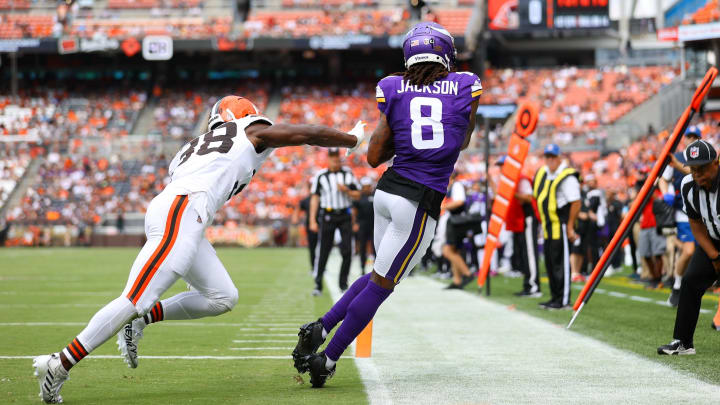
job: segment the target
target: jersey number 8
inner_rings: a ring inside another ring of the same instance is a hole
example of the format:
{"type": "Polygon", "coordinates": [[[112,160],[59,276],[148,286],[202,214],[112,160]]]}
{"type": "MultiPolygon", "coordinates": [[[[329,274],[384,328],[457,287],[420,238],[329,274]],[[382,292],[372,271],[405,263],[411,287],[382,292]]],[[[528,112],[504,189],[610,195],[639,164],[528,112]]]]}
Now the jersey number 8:
{"type": "Polygon", "coordinates": [[[414,97],[410,102],[411,134],[412,146],[419,150],[426,149],[434,149],[442,147],[444,143],[444,130],[441,122],[442,116],[442,101],[436,98],[426,97],[414,97]],[[432,128],[432,137],[429,139],[424,139],[422,135],[422,127],[429,126],[432,128]],[[421,109],[424,107],[429,107],[429,116],[423,116],[421,109]]]}
{"type": "Polygon", "coordinates": [[[195,154],[202,156],[214,152],[218,152],[223,154],[229,152],[233,145],[233,139],[237,134],[237,125],[233,122],[229,122],[192,140],[189,144],[189,146],[181,156],[181,159],[178,165],[179,166],[187,161],[195,151],[195,149],[200,141],[201,139],[203,142],[195,154]],[[212,145],[220,141],[220,144],[212,145]]]}

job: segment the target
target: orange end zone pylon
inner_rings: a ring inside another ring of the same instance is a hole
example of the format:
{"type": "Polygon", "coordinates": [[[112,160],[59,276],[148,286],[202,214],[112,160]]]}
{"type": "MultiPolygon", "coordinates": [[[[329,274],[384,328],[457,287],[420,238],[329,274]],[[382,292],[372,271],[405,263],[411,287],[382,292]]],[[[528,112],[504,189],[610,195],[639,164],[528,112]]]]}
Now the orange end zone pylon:
{"type": "Polygon", "coordinates": [[[371,357],[372,337],[372,329],[373,321],[371,320],[361,333],[357,336],[356,341],[356,345],[355,358],[366,358],[371,357]]]}
{"type": "Polygon", "coordinates": [[[609,258],[615,254],[620,246],[620,242],[625,239],[652,194],[657,184],[657,180],[667,165],[670,155],[675,149],[688,126],[693,116],[700,108],[702,102],[719,72],[715,67],[711,67],[696,90],[690,104],[678,120],[671,135],[668,139],[651,171],[625,217],[595,267],[579,295],[573,307],[574,313],[567,327],[569,330],[584,306],[589,300],[609,265],[609,258]]]}
{"type": "MultiPolygon", "coordinates": [[[[530,145],[524,138],[533,133],[536,127],[538,119],[538,111],[532,104],[524,103],[518,111],[515,131],[511,136],[507,156],[501,170],[500,180],[497,185],[497,192],[492,206],[491,215],[488,223],[486,240],[483,259],[478,278],[478,286],[483,287],[486,281],[490,266],[492,256],[498,245],[499,235],[506,218],[510,204],[514,196],[523,165],[528,153],[530,145]]],[[[489,169],[489,162],[485,163],[489,169]]]]}

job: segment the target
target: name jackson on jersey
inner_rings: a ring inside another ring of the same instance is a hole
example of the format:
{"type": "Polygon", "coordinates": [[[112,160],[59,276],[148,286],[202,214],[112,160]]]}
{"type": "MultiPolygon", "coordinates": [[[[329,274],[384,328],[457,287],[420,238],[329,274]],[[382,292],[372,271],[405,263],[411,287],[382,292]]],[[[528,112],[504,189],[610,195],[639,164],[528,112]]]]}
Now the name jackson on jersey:
{"type": "Polygon", "coordinates": [[[411,92],[432,94],[453,95],[458,95],[458,82],[448,81],[438,81],[430,85],[419,86],[411,84],[405,80],[401,80],[399,88],[397,89],[397,93],[399,94],[407,92],[411,92]]]}

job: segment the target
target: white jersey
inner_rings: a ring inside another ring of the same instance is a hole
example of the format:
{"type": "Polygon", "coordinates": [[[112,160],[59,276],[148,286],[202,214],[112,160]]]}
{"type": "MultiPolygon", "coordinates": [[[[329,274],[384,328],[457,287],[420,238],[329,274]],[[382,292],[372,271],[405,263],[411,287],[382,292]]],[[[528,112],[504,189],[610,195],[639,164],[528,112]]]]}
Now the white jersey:
{"type": "Polygon", "coordinates": [[[206,194],[207,202],[206,212],[211,219],[224,203],[243,190],[263,163],[273,150],[269,148],[258,154],[246,135],[245,130],[250,124],[260,121],[273,125],[269,119],[259,116],[250,116],[228,122],[207,133],[196,138],[184,145],[170,163],[169,172],[171,181],[165,189],[179,194],[202,192],[206,194]]]}

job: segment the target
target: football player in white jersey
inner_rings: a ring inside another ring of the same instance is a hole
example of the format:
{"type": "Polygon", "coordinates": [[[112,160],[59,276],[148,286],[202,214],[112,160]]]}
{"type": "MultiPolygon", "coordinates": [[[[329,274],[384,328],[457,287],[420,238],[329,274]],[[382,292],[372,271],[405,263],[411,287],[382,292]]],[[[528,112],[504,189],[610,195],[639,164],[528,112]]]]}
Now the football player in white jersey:
{"type": "Polygon", "coordinates": [[[125,288],[121,295],[97,312],[83,331],[60,352],[36,357],[33,362],[43,401],[47,403],[62,403],[60,391],[71,367],[118,332],[118,346],[130,368],[138,367],[137,345],[147,324],[164,320],[185,320],[219,315],[231,310],[238,301],[238,291],[205,235],[205,228],[210,224],[215,213],[226,201],[242,191],[274,148],[298,145],[350,148],[350,153],[363,141],[365,124],[360,122],[348,133],[322,126],[308,125],[275,124],[259,114],[258,110],[249,100],[236,96],[226,96],[213,106],[207,132],[184,145],[170,164],[171,181],[162,192],[151,201],[145,216],[145,230],[147,241],[134,262],[125,288]],[[193,289],[159,301],[160,296],[181,277],[193,289]]]}

